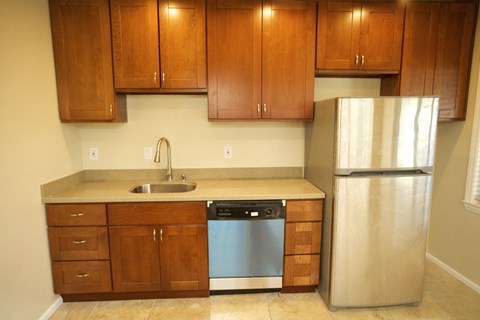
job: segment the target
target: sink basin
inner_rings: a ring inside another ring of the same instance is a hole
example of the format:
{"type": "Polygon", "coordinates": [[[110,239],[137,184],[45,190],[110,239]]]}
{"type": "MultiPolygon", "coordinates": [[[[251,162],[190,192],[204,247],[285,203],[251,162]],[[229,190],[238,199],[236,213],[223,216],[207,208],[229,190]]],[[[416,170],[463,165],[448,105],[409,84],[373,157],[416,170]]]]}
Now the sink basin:
{"type": "Polygon", "coordinates": [[[152,184],[145,184],[137,185],[130,189],[129,191],[133,193],[173,193],[186,192],[195,190],[197,184],[193,182],[164,182],[166,183],[152,184]]]}

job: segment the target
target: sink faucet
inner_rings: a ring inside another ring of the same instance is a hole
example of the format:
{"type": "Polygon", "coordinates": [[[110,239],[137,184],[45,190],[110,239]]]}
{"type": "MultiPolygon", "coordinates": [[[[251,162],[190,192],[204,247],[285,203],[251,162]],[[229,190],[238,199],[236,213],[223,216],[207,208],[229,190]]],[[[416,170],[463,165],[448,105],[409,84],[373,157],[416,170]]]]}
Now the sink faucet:
{"type": "Polygon", "coordinates": [[[167,164],[165,176],[165,180],[170,181],[172,181],[173,177],[173,172],[171,164],[171,150],[170,143],[168,139],[164,137],[163,137],[158,140],[156,150],[155,159],[154,157],[154,162],[159,163],[160,163],[160,152],[161,146],[164,140],[166,142],[167,150],[167,164]]]}

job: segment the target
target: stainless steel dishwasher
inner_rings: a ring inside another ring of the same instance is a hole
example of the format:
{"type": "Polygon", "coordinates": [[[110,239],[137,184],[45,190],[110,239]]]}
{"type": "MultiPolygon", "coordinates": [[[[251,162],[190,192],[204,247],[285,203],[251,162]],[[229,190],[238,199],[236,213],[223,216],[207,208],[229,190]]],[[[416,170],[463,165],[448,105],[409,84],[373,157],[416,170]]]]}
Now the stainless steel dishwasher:
{"type": "Polygon", "coordinates": [[[270,289],[282,287],[284,243],[285,208],[285,201],[279,200],[271,200],[267,201],[214,201],[208,202],[208,238],[210,291],[225,290],[270,289]]]}

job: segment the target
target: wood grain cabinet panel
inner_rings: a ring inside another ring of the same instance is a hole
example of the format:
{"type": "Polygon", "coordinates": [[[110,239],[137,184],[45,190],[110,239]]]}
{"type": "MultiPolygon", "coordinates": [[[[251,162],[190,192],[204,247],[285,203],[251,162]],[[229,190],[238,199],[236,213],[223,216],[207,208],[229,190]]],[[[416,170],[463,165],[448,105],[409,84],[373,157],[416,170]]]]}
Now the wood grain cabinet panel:
{"type": "Polygon", "coordinates": [[[106,214],[106,204],[47,204],[46,206],[47,222],[48,226],[83,226],[106,225],[107,221],[106,214]]]}
{"type": "Polygon", "coordinates": [[[318,6],[317,17],[317,46],[316,69],[325,70],[358,70],[398,72],[400,70],[402,46],[405,5],[399,2],[330,2],[319,1],[318,6]]]}
{"type": "Polygon", "coordinates": [[[285,254],[316,254],[320,253],[321,235],[321,222],[306,222],[302,223],[287,223],[285,231],[285,254]]]}
{"type": "Polygon", "coordinates": [[[160,22],[160,40],[161,84],[162,88],[178,88],[182,89],[195,88],[207,88],[206,65],[206,13],[205,0],[159,0],[160,22]]]}
{"type": "Polygon", "coordinates": [[[109,261],[83,261],[81,262],[53,262],[52,265],[53,280],[54,286],[54,292],[58,294],[67,294],[111,292],[112,288],[111,284],[110,265],[109,261]]]}
{"type": "Polygon", "coordinates": [[[111,262],[113,285],[114,292],[153,291],[161,289],[160,274],[160,263],[158,245],[160,235],[156,227],[144,226],[124,226],[120,227],[109,227],[110,239],[111,262]]]}
{"type": "Polygon", "coordinates": [[[400,77],[392,77],[382,80],[382,95],[420,96],[425,95],[434,95],[439,97],[439,120],[464,120],[466,115],[466,107],[476,21],[478,8],[478,4],[474,1],[458,2],[443,2],[408,2],[406,10],[404,43],[403,48],[402,69],[400,77]]]}
{"type": "Polygon", "coordinates": [[[208,248],[206,226],[206,202],[167,202],[165,203],[138,203],[108,204],[109,218],[110,246],[113,283],[113,292],[172,291],[189,291],[208,290],[208,248]]]}
{"type": "Polygon", "coordinates": [[[107,0],[50,0],[50,9],[57,88],[59,111],[61,121],[66,122],[98,121],[111,122],[122,122],[127,120],[126,111],[126,96],[115,94],[113,80],[109,4],[107,0]]]}
{"type": "Polygon", "coordinates": [[[50,254],[52,262],[52,269],[54,289],[55,293],[64,294],[97,293],[112,292],[110,266],[110,256],[105,204],[47,204],[46,208],[50,254]]]}
{"type": "Polygon", "coordinates": [[[205,225],[179,225],[177,226],[164,226],[160,227],[163,232],[160,243],[161,272],[162,276],[162,287],[166,290],[208,290],[209,286],[208,279],[208,262],[207,233],[205,225]]]}
{"type": "Polygon", "coordinates": [[[313,115],[313,100],[315,33],[315,1],[264,1],[258,0],[244,1],[208,0],[207,5],[207,35],[209,120],[228,119],[311,119],[313,115]]]}
{"type": "MultiPolygon", "coordinates": [[[[123,92],[129,89],[191,89],[206,88],[206,65],[205,0],[184,0],[180,1],[162,0],[112,0],[110,5],[112,18],[112,36],[115,76],[115,87],[123,92]]],[[[150,92],[161,92],[161,90],[154,90],[150,92]]]]}
{"type": "Polygon", "coordinates": [[[284,267],[284,275],[283,286],[315,286],[319,283],[320,261],[320,255],[291,255],[289,256],[285,256],[284,267]]]}
{"type": "Polygon", "coordinates": [[[320,199],[316,200],[291,200],[287,201],[286,210],[284,271],[282,291],[286,292],[293,291],[313,291],[319,282],[321,239],[321,234],[323,211],[323,200],[320,199]]]}
{"type": "Polygon", "coordinates": [[[108,260],[109,258],[108,235],[106,227],[59,227],[48,229],[51,259],[55,261],[60,260],[108,260]]]}

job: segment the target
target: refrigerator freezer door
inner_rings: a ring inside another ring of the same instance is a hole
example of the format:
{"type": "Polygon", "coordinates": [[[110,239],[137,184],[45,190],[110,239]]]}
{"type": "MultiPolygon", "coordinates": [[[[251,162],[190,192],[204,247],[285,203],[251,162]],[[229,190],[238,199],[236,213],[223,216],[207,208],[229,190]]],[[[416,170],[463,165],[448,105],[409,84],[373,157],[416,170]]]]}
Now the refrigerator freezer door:
{"type": "Polygon", "coordinates": [[[336,129],[335,175],[346,175],[356,171],[403,170],[420,169],[426,172],[431,172],[433,166],[438,104],[438,97],[384,97],[380,98],[337,98],[336,113],[337,124],[336,129]]]}
{"type": "Polygon", "coordinates": [[[422,296],[424,265],[431,191],[431,175],[423,174],[410,176],[346,177],[336,177],[334,188],[334,204],[331,261],[331,281],[329,305],[335,307],[379,306],[412,303],[420,301],[422,296]]]}

